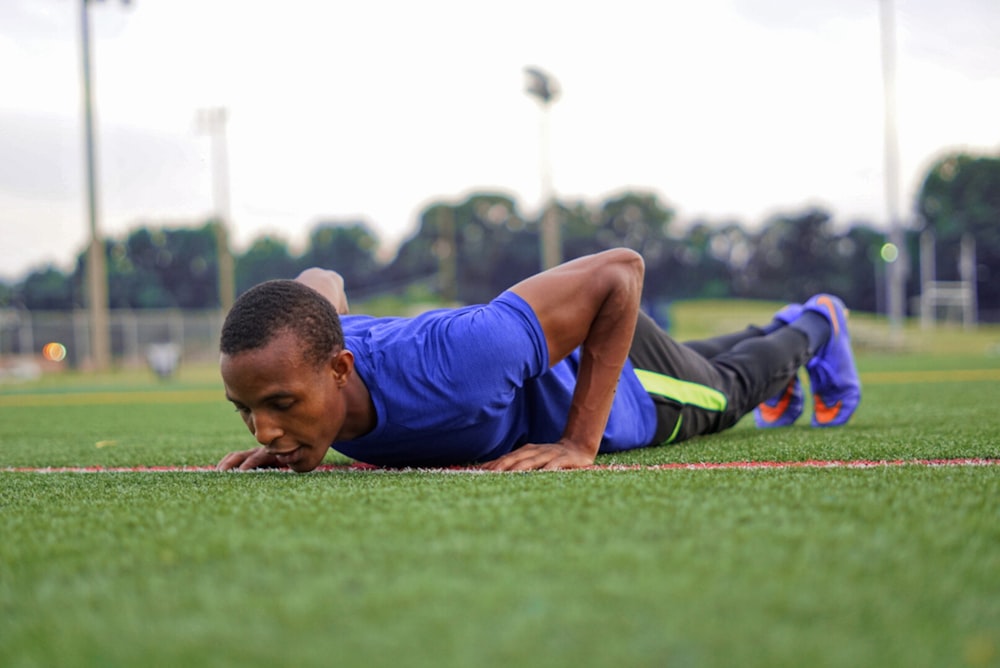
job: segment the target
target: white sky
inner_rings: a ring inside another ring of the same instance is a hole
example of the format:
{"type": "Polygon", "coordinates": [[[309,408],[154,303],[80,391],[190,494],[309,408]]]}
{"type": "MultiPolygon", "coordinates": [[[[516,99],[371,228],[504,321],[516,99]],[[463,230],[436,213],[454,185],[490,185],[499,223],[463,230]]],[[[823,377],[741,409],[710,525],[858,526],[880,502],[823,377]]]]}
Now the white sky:
{"type": "MultiPolygon", "coordinates": [[[[200,224],[213,210],[210,142],[194,123],[199,108],[226,107],[229,111],[230,201],[237,249],[264,232],[277,232],[298,248],[319,220],[363,218],[390,248],[415,230],[416,216],[426,203],[488,189],[509,193],[529,215],[540,203],[540,112],[524,91],[524,65],[539,65],[555,75],[564,91],[551,112],[551,152],[555,190],[561,199],[597,202],[628,187],[653,190],[686,221],[699,218],[757,225],[774,212],[824,205],[844,224],[861,218],[882,225],[886,219],[883,177],[883,109],[878,0],[629,0],[385,1],[353,2],[217,0],[109,0],[91,5],[102,231],[116,237],[141,224],[200,224]]],[[[49,261],[66,270],[87,241],[78,0],[4,0],[0,5],[0,277],[15,278],[49,261]]],[[[896,0],[898,133],[900,148],[900,204],[905,216],[929,163],[946,150],[1000,151],[1000,3],[995,0],[896,0]]]]}

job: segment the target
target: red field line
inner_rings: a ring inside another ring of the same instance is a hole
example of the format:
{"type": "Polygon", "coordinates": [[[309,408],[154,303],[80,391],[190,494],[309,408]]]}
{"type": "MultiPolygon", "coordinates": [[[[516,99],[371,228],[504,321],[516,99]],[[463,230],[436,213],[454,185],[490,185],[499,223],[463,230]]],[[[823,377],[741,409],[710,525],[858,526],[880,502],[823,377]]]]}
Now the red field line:
{"type": "MultiPolygon", "coordinates": [[[[946,459],[847,460],[761,461],[712,462],[690,463],[670,463],[651,465],[595,465],[585,470],[629,471],[634,470],[706,470],[739,469],[759,470],[766,469],[830,468],[850,468],[861,469],[910,466],[937,467],[982,466],[1000,466],[1000,458],[953,458],[946,459]]],[[[3,467],[0,472],[29,473],[121,473],[142,472],[146,473],[203,472],[214,472],[216,468],[208,466],[145,466],[123,467],[83,466],[67,466],[63,467],[3,467]]],[[[428,469],[387,469],[358,463],[350,465],[321,465],[315,472],[398,472],[415,471],[461,473],[487,473],[480,469],[463,467],[428,469]]]]}

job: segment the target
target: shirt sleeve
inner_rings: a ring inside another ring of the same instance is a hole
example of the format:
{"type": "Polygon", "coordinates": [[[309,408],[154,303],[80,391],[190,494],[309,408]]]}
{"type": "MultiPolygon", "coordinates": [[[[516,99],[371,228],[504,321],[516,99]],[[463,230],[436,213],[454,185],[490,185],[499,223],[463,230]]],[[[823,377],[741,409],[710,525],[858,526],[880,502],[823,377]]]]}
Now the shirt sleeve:
{"type": "Polygon", "coordinates": [[[454,317],[442,321],[442,328],[435,341],[428,341],[433,346],[443,346],[435,355],[452,384],[463,386],[467,391],[474,391],[504,380],[520,388],[526,380],[542,375],[548,368],[548,350],[540,324],[530,306],[519,296],[511,292],[505,292],[488,304],[477,308],[463,310],[454,317]]]}

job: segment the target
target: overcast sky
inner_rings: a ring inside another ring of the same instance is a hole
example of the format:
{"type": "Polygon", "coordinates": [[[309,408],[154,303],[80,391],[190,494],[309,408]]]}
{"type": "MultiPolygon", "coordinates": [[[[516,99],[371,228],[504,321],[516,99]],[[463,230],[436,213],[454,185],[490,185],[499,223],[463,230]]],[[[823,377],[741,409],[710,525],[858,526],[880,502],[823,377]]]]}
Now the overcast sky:
{"type": "MultiPolygon", "coordinates": [[[[353,2],[217,0],[107,0],[90,6],[97,116],[101,229],[118,237],[139,224],[198,224],[213,212],[210,140],[194,122],[200,108],[227,108],[231,213],[237,250],[263,232],[277,232],[297,248],[319,220],[365,219],[390,248],[415,230],[417,214],[428,202],[486,189],[507,192],[531,215],[540,202],[540,111],[524,91],[523,67],[538,64],[559,79],[563,92],[551,111],[551,159],[554,187],[560,199],[598,202],[628,187],[652,190],[677,211],[681,220],[738,221],[755,226],[774,213],[824,205],[843,224],[860,219],[885,224],[883,99],[878,0],[629,0],[385,1],[353,2]]],[[[67,270],[88,237],[84,192],[79,0],[3,0],[0,4],[0,277],[15,278],[50,261],[67,270]]],[[[1000,3],[995,0],[895,0],[901,208],[906,215],[927,168],[943,151],[1000,152],[1000,3]]]]}

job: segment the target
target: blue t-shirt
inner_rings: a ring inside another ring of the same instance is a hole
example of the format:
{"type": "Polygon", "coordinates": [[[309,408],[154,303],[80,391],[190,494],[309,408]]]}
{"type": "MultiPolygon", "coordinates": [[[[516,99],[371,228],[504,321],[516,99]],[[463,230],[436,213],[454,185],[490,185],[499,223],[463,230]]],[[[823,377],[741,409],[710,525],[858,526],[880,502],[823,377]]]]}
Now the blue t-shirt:
{"type": "MultiPolygon", "coordinates": [[[[493,460],[527,443],[557,442],[564,429],[579,367],[579,349],[550,369],[545,335],[531,307],[520,296],[507,291],[488,304],[429,312],[414,318],[379,318],[347,315],[342,317],[346,348],[354,353],[356,370],[370,392],[377,417],[375,429],[356,440],[333,442],[332,448],[359,461],[386,466],[448,466],[493,460]]],[[[601,444],[601,453],[648,446],[654,438],[656,416],[653,401],[640,385],[630,363],[626,362],[601,444]]]]}

